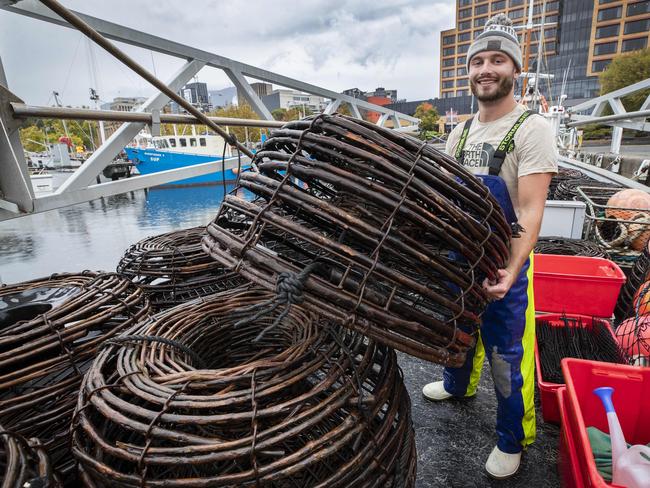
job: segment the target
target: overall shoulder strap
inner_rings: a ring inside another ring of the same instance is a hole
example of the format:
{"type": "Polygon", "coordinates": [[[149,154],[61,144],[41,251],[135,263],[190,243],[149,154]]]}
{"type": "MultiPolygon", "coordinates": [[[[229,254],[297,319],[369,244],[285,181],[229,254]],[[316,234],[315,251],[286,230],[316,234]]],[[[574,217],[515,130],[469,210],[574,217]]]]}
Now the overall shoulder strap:
{"type": "Polygon", "coordinates": [[[512,151],[514,137],[517,131],[528,117],[537,113],[531,110],[528,110],[520,115],[520,116],[504,137],[495,151],[494,154],[489,163],[489,175],[498,176],[507,154],[512,151]]]}
{"type": "Polygon", "coordinates": [[[458,161],[462,163],[462,152],[465,146],[471,125],[474,117],[472,116],[464,122],[463,130],[461,134],[460,139],[457,145],[455,153],[455,157],[458,161]]]}

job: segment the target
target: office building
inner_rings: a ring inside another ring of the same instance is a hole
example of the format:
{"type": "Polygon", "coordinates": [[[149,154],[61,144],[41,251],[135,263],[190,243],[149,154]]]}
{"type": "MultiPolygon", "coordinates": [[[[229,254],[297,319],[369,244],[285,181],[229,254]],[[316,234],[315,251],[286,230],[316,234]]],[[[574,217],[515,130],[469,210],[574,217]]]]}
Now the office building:
{"type": "MultiPolygon", "coordinates": [[[[562,94],[567,95],[566,106],[599,95],[598,76],[617,54],[629,52],[647,47],[650,29],[650,0],[552,0],[546,2],[544,21],[540,73],[553,75],[553,79],[540,79],[539,89],[551,105],[556,104],[562,94]]],[[[471,95],[466,67],[466,54],[472,40],[480,34],[488,18],[498,13],[505,13],[512,19],[519,33],[524,61],[524,69],[534,73],[537,67],[537,52],[540,44],[543,0],[535,0],[533,8],[533,29],[530,34],[530,48],[523,32],[528,18],[528,0],[456,0],[456,27],[440,33],[440,98],[448,98],[471,95]]]]}
{"type": "Polygon", "coordinates": [[[262,97],[263,102],[269,111],[272,111],[279,108],[290,109],[296,107],[309,110],[314,113],[321,112],[327,106],[327,102],[323,97],[288,89],[278,89],[267,95],[262,97]]]}
{"type": "MultiPolygon", "coordinates": [[[[253,90],[261,100],[265,96],[269,95],[273,92],[272,88],[272,84],[268,83],[260,82],[254,82],[249,84],[253,90]]],[[[243,91],[238,88],[237,91],[237,102],[239,106],[245,103],[248,103],[243,91]]]]}

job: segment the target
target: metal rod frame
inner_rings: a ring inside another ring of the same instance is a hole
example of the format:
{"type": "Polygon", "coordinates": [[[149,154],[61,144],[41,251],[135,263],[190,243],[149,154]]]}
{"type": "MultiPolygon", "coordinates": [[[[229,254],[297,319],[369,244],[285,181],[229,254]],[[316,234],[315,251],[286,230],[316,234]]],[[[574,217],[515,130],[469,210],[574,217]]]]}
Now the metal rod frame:
{"type": "MultiPolygon", "coordinates": [[[[247,126],[239,120],[225,121],[202,114],[178,95],[178,91],[206,65],[223,70],[266,124],[262,121],[256,121],[254,126],[275,127],[277,123],[247,81],[247,77],[314,94],[331,100],[324,112],[332,113],[343,103],[348,103],[355,115],[361,119],[360,108],[381,113],[377,125],[382,126],[390,119],[397,130],[415,130],[419,122],[417,118],[307,83],[220,56],[67,9],[54,0],[26,0],[22,2],[0,2],[0,9],[69,28],[74,27],[68,21],[159,89],[138,111],[123,113],[127,120],[54,194],[36,197],[31,187],[27,165],[18,132],[22,120],[30,110],[37,111],[40,107],[30,107],[9,91],[0,60],[0,118],[5,128],[0,127],[0,221],[84,202],[97,198],[141,189],[220,170],[220,165],[210,163],[106,183],[94,184],[97,176],[130,141],[148,124],[155,128],[160,123],[191,123],[207,125],[219,133],[217,124],[222,123],[234,126],[247,126]],[[159,81],[127,56],[106,39],[116,41],[181,59],[186,62],[166,84],[159,81]],[[160,114],[160,109],[172,98],[201,121],[191,122],[192,116],[160,114]],[[42,4],[55,8],[56,14],[42,4]]],[[[93,110],[87,112],[87,120],[100,120],[93,110]]],[[[74,119],[73,114],[65,113],[66,118],[74,119]]]]}
{"type": "Polygon", "coordinates": [[[590,124],[601,124],[613,127],[612,139],[610,151],[615,154],[619,154],[624,129],[629,129],[650,132],[650,123],[646,122],[646,118],[650,115],[650,94],[637,112],[627,112],[621,100],[624,97],[646,89],[650,88],[650,78],[639,82],[571,107],[568,112],[567,126],[572,127],[590,124]],[[608,105],[613,110],[613,115],[602,115],[608,105]]]}
{"type": "MultiPolygon", "coordinates": [[[[130,122],[140,122],[151,125],[155,115],[151,112],[129,112],[113,110],[98,110],[77,108],[36,106],[12,102],[10,104],[15,118],[26,118],[30,117],[47,118],[59,118],[67,120],[96,120],[130,122]]],[[[208,118],[217,124],[234,127],[248,127],[281,128],[286,122],[271,120],[247,119],[210,116],[208,118]]],[[[166,114],[160,113],[158,119],[160,123],[195,125],[204,125],[201,121],[190,115],[182,114],[166,114]]]]}

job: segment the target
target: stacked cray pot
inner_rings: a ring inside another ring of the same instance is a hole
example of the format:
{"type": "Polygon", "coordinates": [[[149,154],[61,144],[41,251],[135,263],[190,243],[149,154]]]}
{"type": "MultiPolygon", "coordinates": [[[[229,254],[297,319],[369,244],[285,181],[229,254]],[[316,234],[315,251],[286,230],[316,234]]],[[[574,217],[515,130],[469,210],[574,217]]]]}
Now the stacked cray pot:
{"type": "Polygon", "coordinates": [[[643,249],[642,253],[637,258],[625,284],[620,292],[614,313],[616,321],[616,335],[622,348],[626,351],[634,364],[650,366],[650,241],[648,241],[643,249]]]}
{"type": "Polygon", "coordinates": [[[396,350],[440,364],[460,366],[473,343],[488,299],[480,283],[494,278],[509,258],[511,226],[485,186],[452,158],[411,137],[342,115],[322,115],[288,124],[273,133],[252,162],[253,169],[239,175],[238,189],[248,189],[255,197],[248,201],[231,192],[210,225],[148,238],[128,248],[108,288],[102,274],[74,278],[73,283],[19,284],[4,291],[17,294],[27,287],[38,289],[23,299],[31,312],[19,307],[2,320],[7,367],[4,390],[0,391],[0,423],[6,431],[5,441],[21,439],[24,455],[17,459],[14,447],[2,457],[40,476],[41,486],[197,486],[362,486],[411,487],[415,485],[416,455],[409,400],[397,361],[396,350]],[[53,304],[42,306],[42,287],[63,288],[53,304]],[[34,448],[54,459],[40,467],[35,464],[34,448]],[[47,439],[33,439],[38,425],[47,439]],[[20,379],[11,371],[25,369],[20,379]]]}

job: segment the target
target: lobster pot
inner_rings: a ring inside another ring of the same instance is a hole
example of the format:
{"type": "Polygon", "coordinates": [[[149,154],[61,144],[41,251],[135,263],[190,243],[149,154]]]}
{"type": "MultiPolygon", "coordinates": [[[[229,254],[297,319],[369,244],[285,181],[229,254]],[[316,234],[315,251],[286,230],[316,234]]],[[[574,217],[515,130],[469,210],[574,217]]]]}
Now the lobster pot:
{"type": "Polygon", "coordinates": [[[642,252],[635,260],[627,280],[623,286],[618,297],[614,314],[617,321],[619,323],[633,314],[633,303],[635,295],[641,287],[650,277],[650,242],[644,248],[642,252]]]}
{"type": "Polygon", "coordinates": [[[43,448],[39,440],[35,438],[27,439],[18,434],[9,432],[0,426],[0,466],[0,471],[3,487],[23,487],[60,488],[62,484],[60,479],[53,469],[48,454],[43,448]]]}
{"type": "Polygon", "coordinates": [[[619,185],[612,183],[598,181],[578,171],[579,175],[575,175],[574,170],[568,170],[568,173],[563,173],[569,177],[562,177],[562,172],[552,179],[559,182],[555,186],[555,190],[551,199],[563,201],[584,200],[584,197],[578,189],[580,187],[587,187],[595,189],[601,188],[607,191],[611,190],[615,192],[621,189],[619,185]]]}
{"type": "Polygon", "coordinates": [[[133,325],[150,311],[143,292],[129,281],[114,274],[101,274],[86,272],[82,274],[63,274],[0,288],[0,415],[0,423],[6,430],[20,435],[25,438],[38,437],[42,442],[42,447],[49,452],[55,467],[65,475],[72,467],[69,451],[69,428],[83,374],[87,371],[99,346],[104,340],[133,325]]]}
{"type": "Polygon", "coordinates": [[[201,239],[205,231],[205,227],[196,227],[145,238],[128,248],[117,267],[117,272],[140,286],[149,298],[153,311],[159,311],[196,298],[212,294],[239,286],[247,282],[242,276],[227,270],[203,251],[201,247],[201,239]]]}
{"type": "Polygon", "coordinates": [[[393,350],[319,317],[293,304],[276,327],[268,328],[282,312],[276,309],[256,318],[251,316],[250,307],[268,302],[275,294],[261,289],[237,289],[200,299],[160,313],[127,334],[106,343],[87,374],[79,396],[73,431],[73,451],[84,480],[95,487],[258,487],[348,487],[353,486],[414,487],[416,464],[414,436],[410,415],[410,403],[393,350]]]}
{"type": "MultiPolygon", "coordinates": [[[[561,198],[556,198],[556,191],[559,184],[568,180],[578,180],[584,178],[588,178],[584,173],[579,170],[566,168],[558,168],[558,173],[553,176],[549,185],[549,188],[547,196],[547,200],[553,200],[562,199],[563,195],[559,194],[557,195],[561,198]]],[[[572,199],[570,196],[568,199],[572,199]]]]}
{"type": "Polygon", "coordinates": [[[501,210],[485,185],[450,157],[413,138],[341,115],[320,115],[310,120],[292,122],[273,132],[252,163],[260,170],[241,173],[239,186],[259,196],[251,202],[231,194],[226,197],[203,242],[204,250],[219,262],[265,288],[274,289],[278,276],[293,272],[304,281],[300,294],[304,307],[382,343],[426,360],[453,366],[462,364],[488,299],[480,285],[485,277],[492,279],[508,260],[511,230],[501,210]]]}
{"type": "Polygon", "coordinates": [[[576,256],[596,257],[610,259],[609,255],[603,247],[597,243],[592,241],[579,239],[572,239],[556,236],[539,237],[534,249],[534,253],[539,254],[567,255],[576,256]]]}

